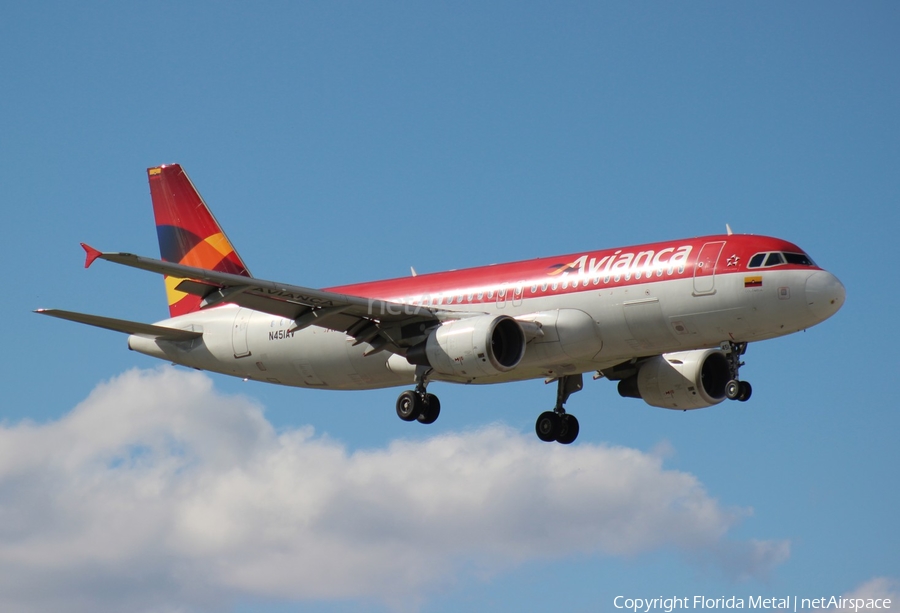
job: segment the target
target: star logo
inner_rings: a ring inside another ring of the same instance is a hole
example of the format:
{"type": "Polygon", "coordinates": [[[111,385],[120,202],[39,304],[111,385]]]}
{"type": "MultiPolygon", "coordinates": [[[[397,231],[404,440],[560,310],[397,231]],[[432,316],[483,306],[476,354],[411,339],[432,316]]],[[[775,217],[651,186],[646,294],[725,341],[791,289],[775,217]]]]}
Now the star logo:
{"type": "Polygon", "coordinates": [[[739,256],[735,255],[733,255],[728,258],[727,262],[727,266],[730,267],[735,267],[739,265],[740,260],[739,256]]]}

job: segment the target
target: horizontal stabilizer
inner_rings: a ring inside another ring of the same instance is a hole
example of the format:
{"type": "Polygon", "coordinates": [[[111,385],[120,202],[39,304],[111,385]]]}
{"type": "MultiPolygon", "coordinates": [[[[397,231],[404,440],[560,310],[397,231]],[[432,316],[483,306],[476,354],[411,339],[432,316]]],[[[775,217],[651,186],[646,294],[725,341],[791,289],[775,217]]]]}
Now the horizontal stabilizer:
{"type": "Polygon", "coordinates": [[[39,309],[34,312],[41,314],[128,334],[134,334],[155,339],[171,341],[187,341],[202,337],[202,333],[124,320],[55,309],[39,309]]]}

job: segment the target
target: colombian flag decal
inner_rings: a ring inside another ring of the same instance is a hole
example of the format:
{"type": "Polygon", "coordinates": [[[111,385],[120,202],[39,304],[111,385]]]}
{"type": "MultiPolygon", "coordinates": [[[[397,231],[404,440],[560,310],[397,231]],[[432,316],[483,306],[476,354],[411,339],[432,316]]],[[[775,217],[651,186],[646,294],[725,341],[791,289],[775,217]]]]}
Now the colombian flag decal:
{"type": "Polygon", "coordinates": [[[762,276],[750,276],[744,278],[744,288],[751,288],[762,287],[762,276]]]}

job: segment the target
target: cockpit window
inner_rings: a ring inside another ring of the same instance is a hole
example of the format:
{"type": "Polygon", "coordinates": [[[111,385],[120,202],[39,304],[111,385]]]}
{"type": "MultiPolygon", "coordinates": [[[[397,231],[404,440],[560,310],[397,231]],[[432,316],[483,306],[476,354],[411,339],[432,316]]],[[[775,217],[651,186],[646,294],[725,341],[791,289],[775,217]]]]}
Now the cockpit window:
{"type": "Polygon", "coordinates": [[[768,253],[758,253],[752,256],[748,264],[748,268],[772,267],[785,264],[785,263],[794,265],[807,266],[815,266],[814,262],[806,254],[800,253],[792,253],[770,252],[768,253]]]}
{"type": "Polygon", "coordinates": [[[766,267],[773,266],[786,263],[785,262],[784,258],[780,252],[774,252],[769,254],[766,260],[765,265],[766,267]]]}
{"type": "Polygon", "coordinates": [[[814,266],[814,264],[810,258],[806,255],[801,253],[785,253],[783,254],[786,259],[788,264],[800,265],[805,266],[814,266]]]}

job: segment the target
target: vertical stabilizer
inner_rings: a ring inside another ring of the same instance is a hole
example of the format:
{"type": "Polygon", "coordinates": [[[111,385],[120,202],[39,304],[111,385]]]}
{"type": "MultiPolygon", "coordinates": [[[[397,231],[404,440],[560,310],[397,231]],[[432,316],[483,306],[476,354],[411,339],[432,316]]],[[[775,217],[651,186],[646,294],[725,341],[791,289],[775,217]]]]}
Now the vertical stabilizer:
{"type": "MultiPolygon", "coordinates": [[[[251,275],[203,200],[179,164],[171,164],[148,169],[148,176],[162,260],[205,269],[247,276],[251,275]]],[[[170,313],[172,317],[199,310],[201,297],[178,291],[175,287],[183,280],[166,276],[165,283],[170,313]]]]}

